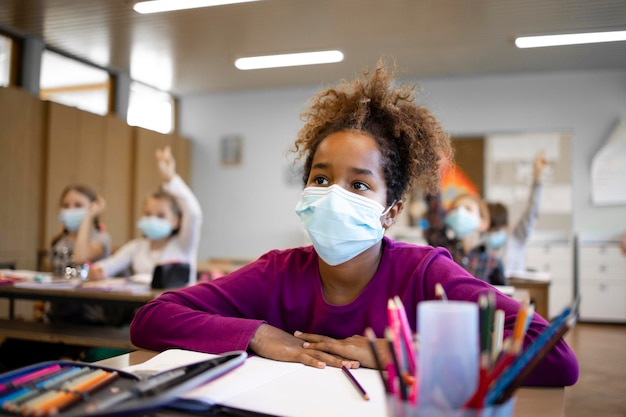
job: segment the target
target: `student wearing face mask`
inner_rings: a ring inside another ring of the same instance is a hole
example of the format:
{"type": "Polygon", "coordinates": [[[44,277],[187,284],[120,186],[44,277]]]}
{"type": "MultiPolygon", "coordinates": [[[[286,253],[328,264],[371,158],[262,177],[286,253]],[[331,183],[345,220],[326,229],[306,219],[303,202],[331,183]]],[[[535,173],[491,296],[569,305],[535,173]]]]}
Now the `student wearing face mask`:
{"type": "Polygon", "coordinates": [[[453,259],[473,276],[494,285],[507,285],[501,258],[487,248],[483,240],[483,236],[490,224],[490,217],[487,205],[479,196],[468,194],[459,195],[451,203],[447,214],[443,208],[440,194],[426,196],[428,215],[427,213],[428,227],[423,233],[429,245],[436,247],[445,247],[450,253],[453,259]]]}
{"type": "Polygon", "coordinates": [[[83,185],[72,185],[65,188],[61,195],[59,219],[62,225],[62,232],[54,238],[51,244],[50,259],[53,275],[72,277],[80,273],[84,264],[89,262],[93,262],[106,257],[110,254],[111,246],[111,239],[109,235],[104,229],[99,220],[99,215],[105,210],[105,200],[91,189],[83,185]]]}
{"type": "MultiPolygon", "coordinates": [[[[63,231],[51,241],[49,264],[44,269],[51,270],[54,275],[69,278],[79,277],[85,264],[108,256],[111,248],[111,239],[100,222],[99,217],[105,210],[105,200],[92,189],[83,185],[70,185],[63,190],[60,200],[59,220],[63,231]]],[[[81,346],[75,346],[58,343],[49,343],[11,339],[7,339],[0,346],[0,370],[13,369],[40,361],[68,358],[79,360],[83,360],[89,349],[81,346]]],[[[43,304],[43,320],[56,323],[107,324],[107,312],[102,306],[76,302],[55,301],[43,304]]]]}
{"type": "MultiPolygon", "coordinates": [[[[50,258],[53,275],[69,278],[85,278],[88,270],[87,264],[103,259],[110,254],[111,246],[111,239],[100,223],[99,217],[105,210],[105,200],[88,187],[81,185],[73,185],[66,188],[62,193],[59,219],[63,226],[63,231],[52,241],[50,258]]],[[[45,304],[44,317],[46,321],[58,323],[73,323],[104,324],[106,320],[106,314],[102,306],[83,303],[57,301],[45,304]]]]}
{"type": "MultiPolygon", "coordinates": [[[[363,77],[323,91],[314,97],[294,146],[296,155],[304,159],[303,192],[294,209],[311,238],[312,245],[271,251],[247,265],[216,280],[168,292],[143,306],[136,314],[131,325],[131,341],[136,346],[157,351],[178,348],[217,354],[235,350],[244,350],[273,360],[302,363],[314,367],[376,367],[364,330],[369,327],[373,329],[381,346],[386,345],[383,337],[387,324],[387,305],[390,298],[398,296],[405,307],[410,326],[415,330],[418,301],[435,299],[435,285],[440,282],[450,300],[477,300],[480,293],[492,287],[470,275],[453,261],[445,249],[393,241],[383,234],[397,219],[405,200],[416,188],[433,191],[439,183],[439,166],[451,153],[450,141],[431,112],[414,102],[412,88],[406,85],[395,86],[392,73],[381,62],[374,71],[364,71],[363,77]]],[[[577,358],[562,339],[525,382],[531,385],[571,385],[577,380],[577,358]]],[[[512,333],[519,302],[496,292],[497,306],[505,311],[506,335],[512,333]]],[[[532,319],[524,343],[529,344],[549,323],[536,314],[532,319]]]]}
{"type": "Polygon", "coordinates": [[[154,269],[157,265],[167,263],[185,263],[190,265],[189,285],[196,282],[196,261],[202,218],[202,212],[199,204],[193,193],[177,173],[174,159],[170,147],[156,150],[156,158],[159,171],[164,181],[163,187],[147,198],[144,204],[143,215],[137,222],[137,226],[144,237],[132,240],[121,247],[111,256],[95,263],[89,270],[89,279],[97,280],[116,275],[130,268],[135,279],[145,283],[150,283],[154,269]]]}
{"type": "Polygon", "coordinates": [[[508,209],[502,203],[489,203],[488,207],[490,215],[490,226],[486,236],[486,244],[492,252],[504,260],[505,273],[508,277],[515,271],[526,271],[525,256],[525,249],[526,243],[535,226],[539,213],[542,190],[542,175],[548,163],[543,150],[536,155],[533,164],[533,178],[528,203],[516,225],[509,235],[508,209]]]}

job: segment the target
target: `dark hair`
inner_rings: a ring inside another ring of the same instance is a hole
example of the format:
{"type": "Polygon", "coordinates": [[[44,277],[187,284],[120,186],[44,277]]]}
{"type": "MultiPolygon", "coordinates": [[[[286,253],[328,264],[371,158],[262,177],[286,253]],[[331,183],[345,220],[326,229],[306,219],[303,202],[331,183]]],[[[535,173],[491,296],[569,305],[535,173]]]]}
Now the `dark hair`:
{"type": "Polygon", "coordinates": [[[166,201],[169,205],[174,214],[178,217],[179,221],[179,225],[176,229],[172,231],[172,236],[179,232],[183,214],[182,210],[177,200],[173,195],[162,188],[160,188],[149,196],[153,198],[166,201]]]}
{"type": "Polygon", "coordinates": [[[490,216],[490,224],[489,229],[494,229],[502,227],[506,227],[508,224],[508,212],[507,207],[500,203],[488,203],[488,208],[490,216]]]}
{"type": "Polygon", "coordinates": [[[305,155],[303,182],[307,183],[311,168],[313,157],[320,143],[330,134],[341,131],[356,130],[366,133],[376,140],[382,156],[382,167],[387,187],[387,202],[400,201],[408,191],[412,192],[419,188],[428,192],[433,192],[438,188],[440,181],[440,165],[452,159],[452,149],[449,138],[433,114],[425,108],[414,103],[413,86],[402,84],[394,89],[395,70],[388,70],[381,59],[372,73],[366,69],[362,71],[362,77],[349,82],[345,81],[335,88],[330,88],[313,96],[310,108],[302,114],[305,124],[299,132],[293,148],[298,160],[305,155]]]}
{"type": "MultiPolygon", "coordinates": [[[[96,192],[91,188],[85,185],[79,184],[73,184],[65,187],[61,194],[59,201],[59,205],[61,205],[66,195],[71,191],[75,191],[87,197],[90,202],[94,202],[98,196],[96,192]]],[[[62,237],[68,233],[64,226],[63,231],[58,235],[53,238],[51,242],[51,246],[54,246],[62,237]]],[[[102,226],[97,215],[93,220],[93,225],[97,230],[101,230],[102,226]]]]}

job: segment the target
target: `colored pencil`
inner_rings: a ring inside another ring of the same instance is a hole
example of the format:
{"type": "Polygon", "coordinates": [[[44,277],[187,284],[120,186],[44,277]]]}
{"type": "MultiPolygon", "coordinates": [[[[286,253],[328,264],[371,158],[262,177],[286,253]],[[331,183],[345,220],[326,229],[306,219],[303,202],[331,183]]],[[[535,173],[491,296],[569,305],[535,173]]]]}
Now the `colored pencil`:
{"type": "Polygon", "coordinates": [[[33,380],[59,370],[61,367],[58,363],[44,368],[23,374],[0,385],[0,393],[4,392],[10,388],[22,385],[33,380]]]}
{"type": "Polygon", "coordinates": [[[567,322],[546,344],[529,362],[522,370],[517,377],[515,377],[496,402],[498,403],[502,403],[509,399],[513,394],[525,380],[532,370],[536,367],[552,348],[575,324],[578,318],[574,316],[567,320],[567,322]]]}
{"type": "Polygon", "coordinates": [[[383,365],[379,355],[376,343],[376,336],[372,328],[369,327],[365,329],[365,335],[368,339],[369,345],[377,368],[386,392],[389,393],[391,392],[389,386],[388,381],[387,381],[383,372],[383,365]]]}
{"type": "Polygon", "coordinates": [[[397,295],[393,298],[397,308],[397,314],[399,319],[401,330],[401,338],[406,351],[408,359],[407,364],[408,367],[407,372],[404,376],[409,387],[408,398],[413,405],[417,403],[418,390],[417,369],[415,345],[413,343],[413,335],[404,306],[401,300],[397,295]]]}
{"type": "Polygon", "coordinates": [[[408,370],[411,375],[416,375],[417,370],[416,365],[415,349],[413,343],[413,335],[404,306],[401,300],[398,296],[394,296],[394,301],[396,305],[396,310],[400,326],[402,343],[403,343],[408,353],[408,370]]]}
{"type": "Polygon", "coordinates": [[[364,400],[369,401],[369,395],[346,366],[342,366],[342,370],[343,372],[348,378],[360,394],[364,400]]]}
{"type": "Polygon", "coordinates": [[[449,300],[448,299],[445,291],[442,285],[443,284],[437,283],[435,285],[435,297],[440,300],[445,301],[449,300]]]}
{"type": "Polygon", "coordinates": [[[393,365],[393,369],[395,372],[395,376],[392,380],[390,375],[390,385],[394,385],[394,392],[395,390],[395,382],[397,379],[398,383],[399,395],[401,400],[407,400],[408,395],[407,390],[406,382],[403,377],[395,350],[394,343],[394,338],[392,329],[388,327],[385,333],[390,353],[391,358],[391,362],[393,365]]]}
{"type": "Polygon", "coordinates": [[[492,363],[496,361],[499,355],[503,348],[504,321],[505,315],[503,310],[497,309],[494,314],[494,325],[492,347],[492,363]]]}
{"type": "MultiPolygon", "coordinates": [[[[561,331],[563,326],[567,326],[568,321],[572,312],[571,308],[566,308],[561,315],[558,316],[526,349],[519,357],[517,357],[511,365],[494,383],[487,394],[486,401],[487,404],[492,404],[501,397],[504,392],[515,379],[531,361],[537,355],[541,353],[543,348],[553,340],[555,344],[558,339],[553,339],[553,336],[561,331]]],[[[548,352],[545,350],[544,355],[548,352]]]]}
{"type": "Polygon", "coordinates": [[[94,379],[83,384],[77,390],[51,400],[42,406],[43,412],[51,415],[55,415],[79,401],[85,393],[89,394],[94,392],[109,384],[117,379],[119,375],[118,372],[109,372],[109,373],[95,377],[94,379]]]}

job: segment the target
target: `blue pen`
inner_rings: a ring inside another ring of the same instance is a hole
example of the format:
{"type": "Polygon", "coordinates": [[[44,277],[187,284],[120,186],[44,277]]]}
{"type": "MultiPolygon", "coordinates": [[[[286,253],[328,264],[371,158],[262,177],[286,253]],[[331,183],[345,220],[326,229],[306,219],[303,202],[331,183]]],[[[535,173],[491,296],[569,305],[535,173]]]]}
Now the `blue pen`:
{"type": "Polygon", "coordinates": [[[493,388],[488,391],[486,398],[486,405],[492,405],[499,398],[518,375],[522,372],[524,368],[540,351],[544,346],[567,322],[567,320],[572,313],[572,308],[566,308],[551,324],[544,332],[539,335],[532,344],[528,346],[503,374],[494,383],[493,388]]]}

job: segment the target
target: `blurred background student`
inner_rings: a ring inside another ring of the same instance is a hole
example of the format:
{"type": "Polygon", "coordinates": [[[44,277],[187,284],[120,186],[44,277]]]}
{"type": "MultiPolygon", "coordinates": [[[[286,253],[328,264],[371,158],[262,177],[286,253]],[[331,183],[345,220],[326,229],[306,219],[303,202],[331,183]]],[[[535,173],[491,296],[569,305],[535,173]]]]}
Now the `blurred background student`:
{"type": "Polygon", "coordinates": [[[196,261],[202,218],[201,208],[194,194],[176,172],[175,161],[169,147],[156,150],[157,165],[164,182],[161,188],[146,199],[143,210],[143,214],[137,225],[143,236],[126,243],[111,256],[95,263],[89,270],[89,279],[97,280],[117,275],[130,268],[133,280],[150,284],[155,266],[166,263],[184,263],[189,265],[189,284],[196,283],[196,261]]]}
{"type": "Polygon", "coordinates": [[[447,213],[442,204],[441,193],[425,197],[428,209],[427,217],[428,225],[424,232],[424,236],[429,245],[436,247],[445,247],[451,253],[453,260],[475,277],[494,285],[506,285],[507,281],[504,274],[504,269],[500,258],[485,246],[482,236],[490,226],[490,219],[487,205],[478,195],[470,194],[463,194],[456,197],[450,204],[450,208],[447,213]]]}
{"type": "Polygon", "coordinates": [[[514,271],[526,271],[525,256],[525,246],[538,218],[543,185],[542,176],[547,165],[547,161],[544,152],[539,152],[534,159],[532,183],[528,203],[514,228],[509,232],[508,210],[506,206],[500,203],[489,203],[490,226],[485,239],[487,247],[497,256],[503,260],[506,276],[510,276],[514,271]]]}
{"type": "MultiPolygon", "coordinates": [[[[62,232],[54,238],[51,244],[50,259],[53,275],[68,278],[86,277],[89,264],[109,256],[111,251],[111,239],[98,218],[105,210],[105,200],[90,188],[80,185],[74,185],[67,188],[62,192],[59,219],[63,226],[62,232]]],[[[105,324],[105,313],[102,306],[87,303],[65,302],[55,302],[46,304],[45,319],[51,322],[105,324]]]]}
{"type": "MultiPolygon", "coordinates": [[[[111,253],[111,239],[99,219],[105,208],[105,200],[89,187],[82,185],[70,185],[63,190],[60,200],[59,220],[63,229],[51,242],[50,256],[44,269],[51,270],[54,275],[67,278],[76,278],[86,271],[85,264],[104,258],[111,253]]],[[[7,339],[0,347],[0,371],[14,369],[31,363],[62,358],[77,360],[85,360],[88,349],[81,346],[74,346],[57,343],[49,343],[7,339]]],[[[45,321],[59,323],[74,323],[105,324],[107,313],[102,306],[83,303],[58,301],[49,303],[38,303],[34,306],[42,311],[42,317],[45,321]]]]}

